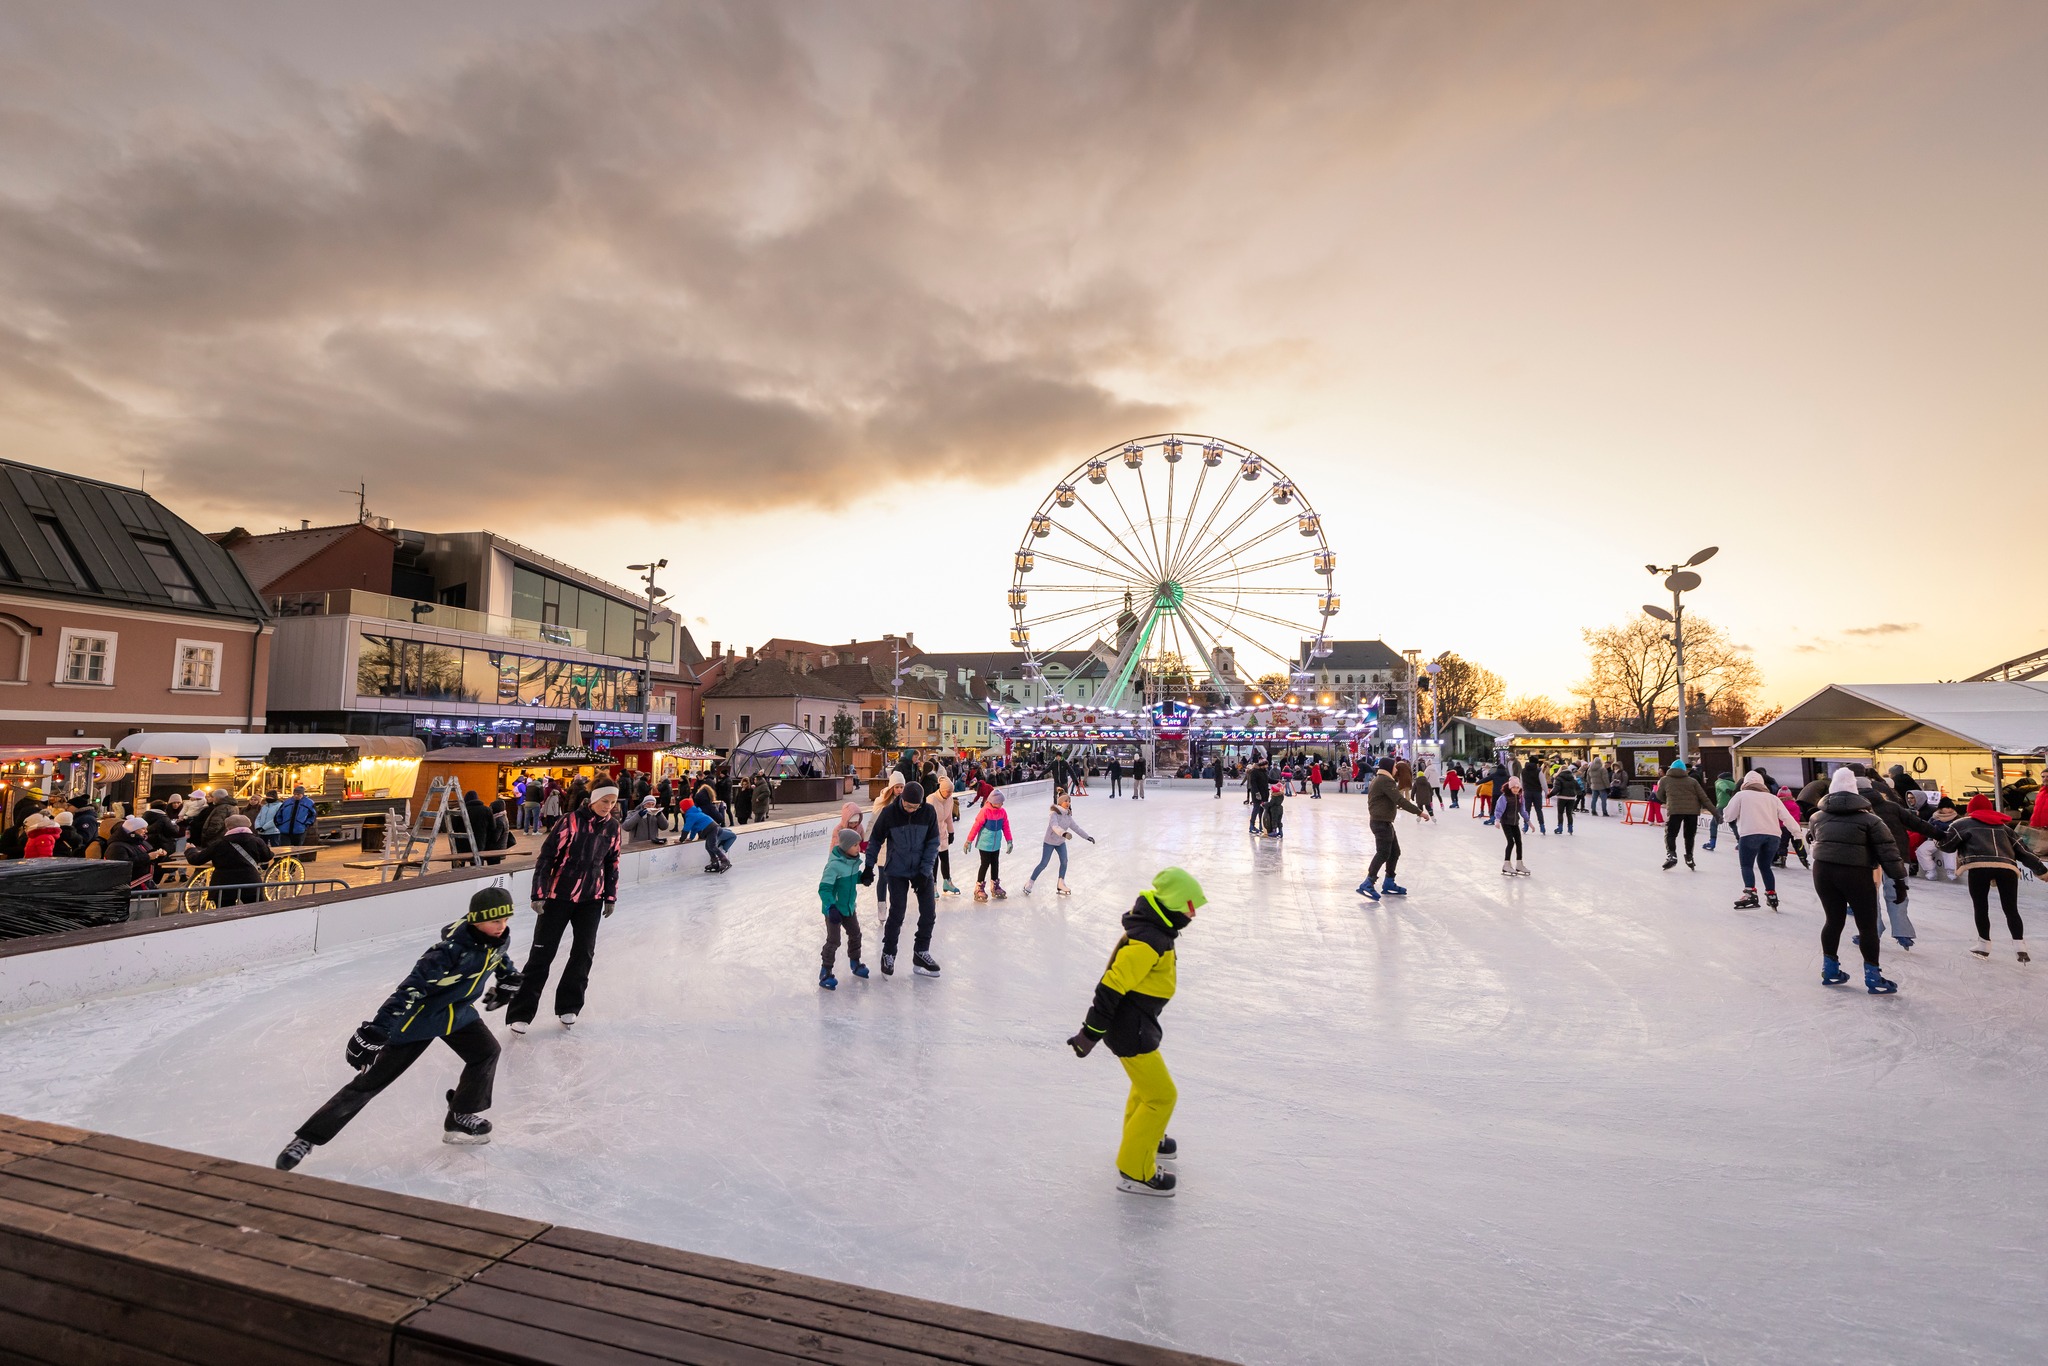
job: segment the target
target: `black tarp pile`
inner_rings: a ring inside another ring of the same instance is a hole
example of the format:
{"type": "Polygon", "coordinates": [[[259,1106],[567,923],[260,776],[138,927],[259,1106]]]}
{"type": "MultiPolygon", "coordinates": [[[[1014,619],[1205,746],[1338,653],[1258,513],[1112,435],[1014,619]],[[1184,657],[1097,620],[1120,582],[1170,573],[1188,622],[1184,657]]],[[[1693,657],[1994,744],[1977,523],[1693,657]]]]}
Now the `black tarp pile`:
{"type": "Polygon", "coordinates": [[[62,932],[127,921],[130,911],[129,888],[130,866],[126,861],[59,858],[0,861],[0,940],[62,932]]]}

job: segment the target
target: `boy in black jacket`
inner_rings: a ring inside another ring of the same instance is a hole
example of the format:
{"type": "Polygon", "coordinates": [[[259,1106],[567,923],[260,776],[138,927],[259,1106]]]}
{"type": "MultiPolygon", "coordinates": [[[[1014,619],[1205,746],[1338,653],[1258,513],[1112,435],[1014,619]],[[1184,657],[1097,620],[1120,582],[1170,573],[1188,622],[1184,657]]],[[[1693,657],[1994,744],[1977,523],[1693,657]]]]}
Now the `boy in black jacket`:
{"type": "Polygon", "coordinates": [[[440,1037],[466,1064],[456,1087],[447,1093],[449,1109],[444,1121],[444,1143],[480,1144],[489,1142],[492,1126],[480,1113],[490,1107],[499,1045],[472,1005],[481,996],[488,1011],[505,1004],[521,981],[509,951],[509,924],[515,905],[504,888],[494,886],[474,893],[466,917],[448,927],[372,1019],[359,1026],[346,1045],[345,1058],[358,1073],[305,1122],[275,1161],[279,1170],[294,1169],[315,1146],[329,1142],[372,1098],[395,1081],[440,1037]],[[498,978],[486,995],[486,978],[498,978]]]}

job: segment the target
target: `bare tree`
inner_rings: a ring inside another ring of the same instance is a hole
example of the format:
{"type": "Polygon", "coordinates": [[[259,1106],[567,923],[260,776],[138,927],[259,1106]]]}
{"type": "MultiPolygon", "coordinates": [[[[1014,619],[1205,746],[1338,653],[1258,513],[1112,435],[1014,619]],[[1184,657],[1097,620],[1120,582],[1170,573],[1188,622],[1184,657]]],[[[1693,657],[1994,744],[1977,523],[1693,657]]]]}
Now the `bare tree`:
{"type": "Polygon", "coordinates": [[[1520,695],[1507,701],[1501,712],[1501,717],[1518,722],[1531,732],[1556,733],[1564,730],[1571,719],[1567,708],[1545,695],[1520,695]]]}
{"type": "MultiPolygon", "coordinates": [[[[1678,703],[1676,655],[1667,624],[1639,614],[1617,625],[1587,629],[1582,633],[1589,648],[1589,674],[1574,692],[1610,724],[1657,732],[1675,718],[1678,703]]],[[[1749,713],[1763,680],[1748,651],[1701,615],[1688,614],[1684,625],[1688,688],[1694,702],[1690,711],[1710,717],[1749,713]]]]}
{"type": "Polygon", "coordinates": [[[1430,690],[1422,695],[1427,707],[1439,710],[1426,711],[1421,719],[1425,724],[1439,717],[1445,722],[1459,717],[1496,715],[1505,695],[1505,685],[1502,676],[1447,650],[1430,662],[1439,666],[1439,672],[1431,677],[1430,690]]]}

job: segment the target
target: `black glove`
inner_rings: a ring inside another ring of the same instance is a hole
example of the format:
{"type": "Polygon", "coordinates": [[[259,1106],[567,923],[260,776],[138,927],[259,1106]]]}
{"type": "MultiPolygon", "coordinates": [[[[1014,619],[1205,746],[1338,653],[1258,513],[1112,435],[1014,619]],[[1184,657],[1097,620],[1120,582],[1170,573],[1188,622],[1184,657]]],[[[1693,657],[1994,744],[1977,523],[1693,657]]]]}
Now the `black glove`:
{"type": "Polygon", "coordinates": [[[1795,843],[1795,852],[1803,868],[1811,868],[1811,863],[1806,846],[1802,843],[1795,843]]]}
{"type": "Polygon", "coordinates": [[[871,868],[863,871],[858,879],[861,886],[872,886],[874,882],[874,873],[871,868]]]}
{"type": "Polygon", "coordinates": [[[500,973],[481,999],[486,1011],[494,1011],[508,1004],[516,995],[523,984],[523,975],[516,973],[500,973]]]}
{"type": "Polygon", "coordinates": [[[613,901],[605,901],[603,909],[603,917],[608,918],[614,913],[616,903],[613,901]]]}
{"type": "Polygon", "coordinates": [[[1895,878],[1893,882],[1894,899],[1897,904],[1902,906],[1906,904],[1908,897],[1908,884],[1905,878],[1895,878]]]}
{"type": "Polygon", "coordinates": [[[1085,1058],[1099,1041],[1099,1037],[1091,1033],[1084,1027],[1067,1041],[1077,1057],[1085,1058]]]}
{"type": "Polygon", "coordinates": [[[345,1059],[350,1067],[359,1072],[371,1066],[390,1039],[387,1031],[370,1021],[364,1021],[351,1036],[345,1047],[345,1059]]]}

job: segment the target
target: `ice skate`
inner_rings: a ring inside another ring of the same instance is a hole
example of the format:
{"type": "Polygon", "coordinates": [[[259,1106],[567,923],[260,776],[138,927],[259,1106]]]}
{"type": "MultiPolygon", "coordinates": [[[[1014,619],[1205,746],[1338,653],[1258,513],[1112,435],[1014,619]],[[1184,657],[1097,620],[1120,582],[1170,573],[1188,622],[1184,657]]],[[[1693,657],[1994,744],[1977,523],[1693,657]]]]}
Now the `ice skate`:
{"type": "Polygon", "coordinates": [[[943,881],[942,886],[942,894],[944,895],[956,897],[961,895],[961,889],[948,879],[943,881]]]}
{"type": "Polygon", "coordinates": [[[1970,950],[1977,957],[1988,959],[1991,953],[1990,943],[1987,938],[1970,950]]]}
{"type": "Polygon", "coordinates": [[[527,1032],[529,1027],[528,1022],[522,1021],[513,1021],[508,1022],[510,1030],[515,1034],[523,1035],[527,1032]]]}
{"type": "Polygon", "coordinates": [[[1007,893],[999,882],[995,882],[992,886],[992,899],[1007,899],[1007,893]]]}
{"type": "Polygon", "coordinates": [[[1662,866],[1663,870],[1668,871],[1676,866],[1678,861],[1676,855],[1668,855],[1662,866]]]}
{"type": "Polygon", "coordinates": [[[895,964],[895,954],[884,953],[881,962],[881,969],[884,976],[893,976],[895,964]]]}
{"type": "Polygon", "coordinates": [[[1758,895],[1754,889],[1746,889],[1733,904],[1733,909],[1757,909],[1761,904],[1758,895]]]}
{"type": "Polygon", "coordinates": [[[2021,963],[2029,963],[2031,960],[2028,952],[2023,943],[2016,945],[2016,953],[2017,961],[2021,963]]]}
{"type": "Polygon", "coordinates": [[[977,902],[986,902],[989,898],[984,885],[977,882],[973,895],[973,900],[977,902]]]}
{"type": "Polygon", "coordinates": [[[1531,875],[1524,862],[1518,859],[1514,862],[1514,875],[1520,877],[1527,877],[1531,875]]]}
{"type": "Polygon", "coordinates": [[[559,1021],[565,1029],[572,1028],[578,1018],[577,1013],[569,1013],[558,1016],[559,1021]]]}
{"type": "Polygon", "coordinates": [[[1062,879],[1056,882],[1056,894],[1062,896],[1068,896],[1072,895],[1072,890],[1062,879]]]}
{"type": "Polygon", "coordinates": [[[1504,877],[1510,877],[1514,876],[1514,870],[1512,860],[1504,860],[1502,866],[1501,872],[1504,877]]]}
{"type": "Polygon", "coordinates": [[[1684,861],[1689,870],[1697,871],[1697,865],[1692,857],[1688,856],[1684,861]]]}
{"type": "Polygon", "coordinates": [[[1395,883],[1390,876],[1384,882],[1381,889],[1384,894],[1405,895],[1407,889],[1395,883]]]}
{"type": "Polygon", "coordinates": [[[1177,1160],[1177,1142],[1170,1136],[1163,1136],[1159,1145],[1157,1153],[1158,1160],[1165,1161],[1177,1160]]]}
{"type": "Polygon", "coordinates": [[[1144,1181],[1119,1173],[1118,1189],[1123,1192],[1140,1195],[1170,1197],[1175,1194],[1176,1177],[1170,1173],[1158,1170],[1150,1180],[1144,1181]]]}
{"type": "Polygon", "coordinates": [[[828,990],[836,990],[838,983],[836,978],[829,970],[821,972],[819,979],[819,987],[828,990]]]}
{"type": "Polygon", "coordinates": [[[296,1137],[288,1143],[275,1160],[275,1168],[282,1171],[292,1170],[310,1153],[314,1145],[307,1139],[296,1137]]]}
{"type": "Polygon", "coordinates": [[[1356,890],[1357,894],[1363,895],[1373,902],[1379,902],[1381,896],[1372,878],[1368,878],[1357,886],[1356,890]]]}
{"type": "Polygon", "coordinates": [[[1912,948],[1915,941],[1913,937],[1909,937],[1899,938],[1895,937],[1895,941],[1901,949],[1909,950],[1912,948]]]}
{"type": "Polygon", "coordinates": [[[1865,964],[1865,978],[1866,988],[1869,994],[1893,994],[1897,992],[1897,984],[1883,977],[1876,964],[1865,964]]]}
{"type": "Polygon", "coordinates": [[[856,978],[865,979],[871,975],[865,964],[858,962],[852,962],[849,969],[856,978]]]}
{"type": "Polygon", "coordinates": [[[1035,879],[1029,879],[1022,889],[1022,894],[1028,897],[1032,894],[1035,883],[1035,879]]]}
{"type": "Polygon", "coordinates": [[[939,976],[941,971],[940,965],[936,961],[928,952],[918,952],[913,955],[914,972],[918,975],[933,977],[939,976]]]}
{"type": "Polygon", "coordinates": [[[1838,959],[1831,957],[1824,957],[1824,965],[1822,977],[1822,984],[1828,986],[1844,984],[1850,980],[1848,974],[1842,971],[1838,959]]]}
{"type": "Polygon", "coordinates": [[[1778,911],[1780,907],[1780,902],[1778,894],[1774,891],[1765,893],[1768,907],[1774,911],[1778,911]]]}
{"type": "Polygon", "coordinates": [[[490,1143],[492,1127],[488,1120],[479,1115],[460,1113],[450,1110],[444,1120],[443,1143],[454,1145],[480,1145],[490,1143]]]}

